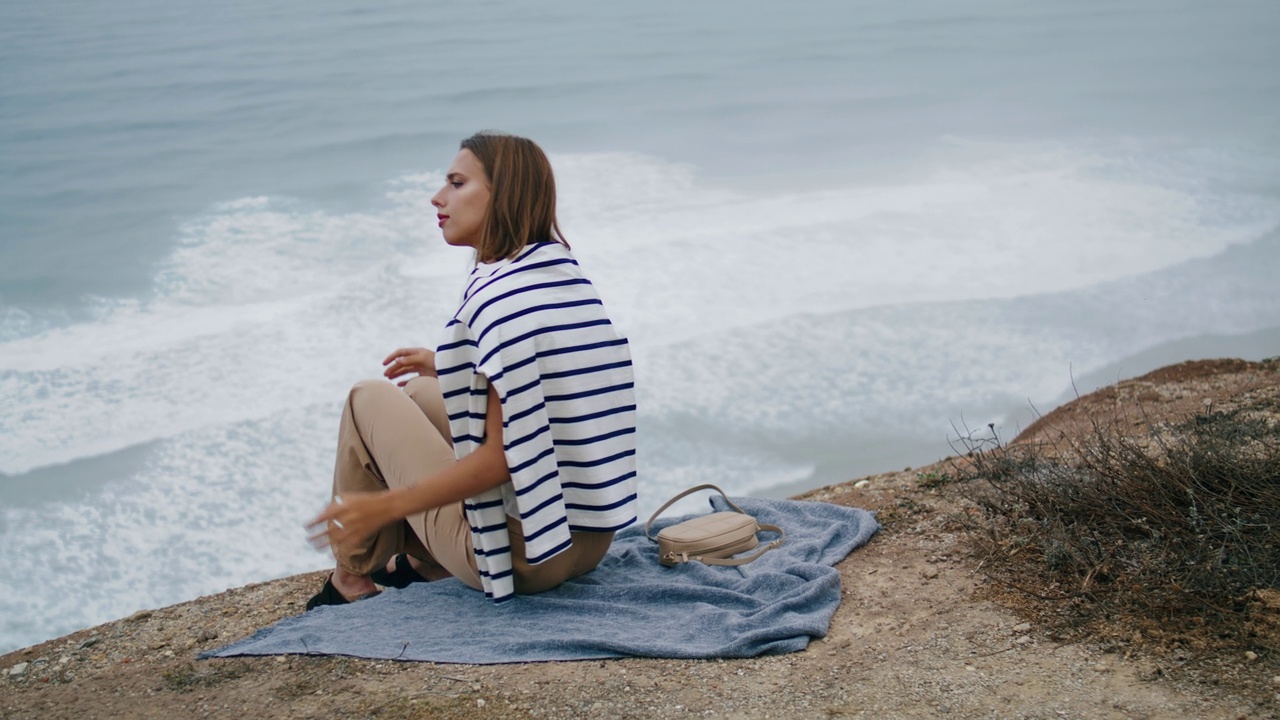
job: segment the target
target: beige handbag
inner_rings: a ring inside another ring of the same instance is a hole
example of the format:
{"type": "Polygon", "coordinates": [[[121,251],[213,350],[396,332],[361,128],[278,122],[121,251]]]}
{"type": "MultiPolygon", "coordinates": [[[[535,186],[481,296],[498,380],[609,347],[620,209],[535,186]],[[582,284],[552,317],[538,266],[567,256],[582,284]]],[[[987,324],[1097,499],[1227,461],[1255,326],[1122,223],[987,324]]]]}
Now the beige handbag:
{"type": "Polygon", "coordinates": [[[785,536],[781,528],[773,525],[759,524],[754,517],[747,514],[731,501],[720,488],[711,484],[703,484],[683,491],[670,499],[652,515],[646,526],[646,537],[658,544],[659,560],[663,565],[670,566],[696,560],[709,565],[735,566],[749,563],[782,544],[785,536]],[[662,529],[655,538],[652,534],[652,524],[669,506],[685,496],[704,489],[716,490],[736,512],[723,511],[693,518],[662,529]],[[732,555],[756,548],[759,544],[756,535],[759,530],[775,532],[780,536],[749,557],[732,559],[732,555]]]}

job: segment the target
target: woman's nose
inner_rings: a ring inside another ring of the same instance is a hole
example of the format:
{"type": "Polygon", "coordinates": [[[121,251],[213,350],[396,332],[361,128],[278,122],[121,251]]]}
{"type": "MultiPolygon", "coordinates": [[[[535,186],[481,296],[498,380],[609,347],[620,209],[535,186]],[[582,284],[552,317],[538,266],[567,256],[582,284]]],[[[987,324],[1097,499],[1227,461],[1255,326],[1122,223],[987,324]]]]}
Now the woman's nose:
{"type": "Polygon", "coordinates": [[[439,191],[432,197],[431,202],[432,205],[437,208],[442,208],[443,204],[440,199],[441,194],[443,193],[443,189],[439,191]]]}

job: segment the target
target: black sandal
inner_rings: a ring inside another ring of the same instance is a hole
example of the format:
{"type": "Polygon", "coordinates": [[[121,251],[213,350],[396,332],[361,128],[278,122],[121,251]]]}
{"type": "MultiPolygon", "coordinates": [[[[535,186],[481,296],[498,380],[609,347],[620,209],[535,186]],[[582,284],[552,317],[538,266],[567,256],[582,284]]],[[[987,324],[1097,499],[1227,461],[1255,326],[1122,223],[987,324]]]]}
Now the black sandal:
{"type": "Polygon", "coordinates": [[[391,587],[402,589],[413,583],[430,581],[424,577],[413,568],[406,553],[402,553],[395,556],[395,571],[388,571],[383,567],[368,575],[374,582],[385,587],[391,587]]]}
{"type": "Polygon", "coordinates": [[[342,605],[370,598],[379,594],[382,591],[376,590],[360,595],[353,600],[349,600],[339,592],[332,583],[332,572],[320,591],[309,600],[305,609],[309,611],[324,605],[342,605]]]}

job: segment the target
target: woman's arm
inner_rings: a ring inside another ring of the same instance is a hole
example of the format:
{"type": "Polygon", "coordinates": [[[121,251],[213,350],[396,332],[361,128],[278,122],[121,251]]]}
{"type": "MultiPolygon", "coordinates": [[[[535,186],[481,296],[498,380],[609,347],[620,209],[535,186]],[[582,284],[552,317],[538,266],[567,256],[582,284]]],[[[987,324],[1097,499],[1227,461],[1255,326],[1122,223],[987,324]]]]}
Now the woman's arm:
{"type": "Polygon", "coordinates": [[[490,385],[487,400],[484,441],[476,450],[440,471],[413,484],[384,492],[348,493],[338,497],[320,514],[308,524],[311,543],[318,548],[360,541],[374,534],[379,528],[413,514],[460,501],[499,486],[510,479],[503,446],[501,402],[494,387],[490,385]]]}

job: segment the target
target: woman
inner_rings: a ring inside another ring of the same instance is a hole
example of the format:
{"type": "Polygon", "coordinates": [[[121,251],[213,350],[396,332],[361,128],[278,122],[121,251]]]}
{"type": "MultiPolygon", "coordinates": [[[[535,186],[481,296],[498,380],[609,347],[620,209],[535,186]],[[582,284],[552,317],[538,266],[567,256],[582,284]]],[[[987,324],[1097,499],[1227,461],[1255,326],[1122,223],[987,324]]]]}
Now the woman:
{"type": "Polygon", "coordinates": [[[375,581],[396,586],[453,576],[499,603],[518,593],[538,593],[593,569],[604,557],[615,531],[635,521],[636,492],[633,377],[627,341],[613,328],[595,291],[572,256],[556,222],[554,178],[547,158],[533,141],[503,134],[481,133],[464,140],[447,173],[446,184],[432,199],[446,243],[474,249],[476,262],[459,307],[435,352],[417,347],[396,350],[384,360],[386,378],[400,381],[403,391],[386,381],[365,381],[351,389],[341,422],[331,504],[312,521],[313,544],[332,547],[337,567],[307,608],[354,601],[378,593],[375,581]]]}

